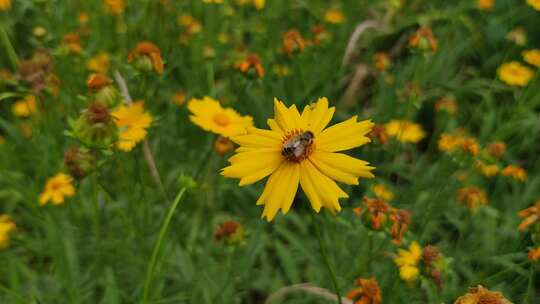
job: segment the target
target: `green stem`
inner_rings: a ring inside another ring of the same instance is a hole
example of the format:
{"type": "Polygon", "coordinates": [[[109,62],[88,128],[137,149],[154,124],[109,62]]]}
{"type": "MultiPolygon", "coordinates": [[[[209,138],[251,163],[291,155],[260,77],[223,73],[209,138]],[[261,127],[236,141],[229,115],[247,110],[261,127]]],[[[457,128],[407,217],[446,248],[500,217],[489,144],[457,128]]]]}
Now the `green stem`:
{"type": "Polygon", "coordinates": [[[313,219],[313,223],[315,227],[316,235],[318,240],[320,252],[328,272],[331,278],[333,284],[337,299],[337,303],[342,304],[342,302],[336,277],[335,273],[333,269],[330,264],[330,262],[326,253],[318,223],[315,222],[315,218],[312,214],[313,219]]]}
{"type": "Polygon", "coordinates": [[[7,33],[3,26],[0,25],[0,39],[5,49],[11,64],[14,69],[18,69],[19,65],[19,60],[7,33]]]}
{"type": "Polygon", "coordinates": [[[165,236],[173,216],[187,188],[183,187],[178,193],[167,214],[164,220],[159,233],[156,243],[155,243],[150,262],[148,265],[147,272],[145,277],[143,293],[143,298],[142,303],[148,304],[149,290],[154,273],[158,255],[161,248],[161,245],[165,236]]]}

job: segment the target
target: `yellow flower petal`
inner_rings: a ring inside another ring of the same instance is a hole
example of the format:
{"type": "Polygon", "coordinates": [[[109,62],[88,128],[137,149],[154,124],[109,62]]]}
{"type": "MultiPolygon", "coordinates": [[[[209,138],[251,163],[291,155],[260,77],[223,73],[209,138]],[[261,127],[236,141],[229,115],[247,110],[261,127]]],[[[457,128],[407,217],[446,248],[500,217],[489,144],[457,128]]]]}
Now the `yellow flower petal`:
{"type": "Polygon", "coordinates": [[[310,157],[310,159],[320,171],[331,178],[347,184],[358,185],[358,177],[369,178],[375,177],[369,171],[374,169],[374,167],[369,166],[367,162],[359,160],[344,154],[338,153],[333,153],[316,150],[310,157]]]}
{"type": "Polygon", "coordinates": [[[263,193],[256,204],[264,204],[265,206],[262,216],[266,218],[269,222],[273,219],[279,209],[281,208],[283,213],[287,212],[292,204],[298,187],[299,179],[299,165],[295,163],[283,162],[273,175],[272,173],[263,193]]]}
{"type": "Polygon", "coordinates": [[[335,111],[335,107],[328,108],[328,101],[326,97],[319,98],[314,105],[306,107],[303,112],[302,115],[308,122],[308,129],[312,131],[316,136],[326,127],[332,118],[335,111]],[[310,109],[305,109],[308,107],[310,109]]]}
{"type": "Polygon", "coordinates": [[[358,117],[354,116],[346,121],[337,124],[322,131],[319,135],[315,137],[315,142],[317,149],[329,152],[336,152],[351,149],[365,144],[371,141],[368,137],[364,136],[370,131],[374,124],[369,120],[357,122],[356,119],[358,117]]]}
{"type": "Polygon", "coordinates": [[[239,185],[242,186],[251,184],[256,182],[271,174],[280,166],[284,159],[278,152],[268,150],[261,152],[259,150],[237,153],[229,159],[231,166],[224,168],[221,173],[224,176],[234,178],[241,178],[239,185]]]}

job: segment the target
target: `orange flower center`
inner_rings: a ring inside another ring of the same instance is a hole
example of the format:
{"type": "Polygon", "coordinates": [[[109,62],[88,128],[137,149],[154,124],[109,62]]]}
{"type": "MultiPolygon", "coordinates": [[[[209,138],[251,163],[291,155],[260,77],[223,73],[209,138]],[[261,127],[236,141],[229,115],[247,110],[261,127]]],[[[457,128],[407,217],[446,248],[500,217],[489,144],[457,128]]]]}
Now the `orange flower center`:
{"type": "Polygon", "coordinates": [[[282,148],[281,153],[288,161],[298,162],[302,161],[310,156],[313,151],[314,146],[313,141],[314,134],[310,131],[306,131],[299,129],[290,131],[283,139],[282,142],[282,148]]]}
{"type": "Polygon", "coordinates": [[[223,113],[219,113],[214,115],[213,119],[215,123],[222,127],[226,127],[230,122],[228,116],[223,113]]]}
{"type": "Polygon", "coordinates": [[[62,184],[58,182],[53,182],[50,187],[52,191],[58,191],[62,186],[62,184]]]}

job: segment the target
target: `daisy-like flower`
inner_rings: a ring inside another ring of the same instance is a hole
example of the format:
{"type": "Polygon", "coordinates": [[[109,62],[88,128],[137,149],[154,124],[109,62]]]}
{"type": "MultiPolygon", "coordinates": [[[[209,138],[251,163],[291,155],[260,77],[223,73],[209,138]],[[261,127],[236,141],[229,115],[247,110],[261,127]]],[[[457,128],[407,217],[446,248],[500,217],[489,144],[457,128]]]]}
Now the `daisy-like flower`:
{"type": "Polygon", "coordinates": [[[146,137],[147,133],[146,129],[149,128],[152,122],[152,117],[149,113],[144,111],[144,105],[141,100],[130,105],[123,105],[118,107],[115,111],[110,114],[114,117],[114,121],[119,130],[119,139],[116,144],[117,148],[122,151],[129,152],[141,141],[146,137]]]}
{"type": "Polygon", "coordinates": [[[425,137],[425,133],[420,125],[410,121],[402,120],[393,120],[385,125],[385,129],[387,134],[392,137],[395,137],[398,141],[403,142],[417,143],[425,137]]]}
{"type": "Polygon", "coordinates": [[[75,195],[75,189],[72,183],[72,178],[68,175],[63,173],[59,173],[53,177],[48,179],[45,186],[43,191],[39,198],[39,204],[44,205],[51,200],[54,205],[58,205],[64,203],[65,197],[69,197],[75,195]]]}
{"type": "Polygon", "coordinates": [[[325,21],[329,23],[336,24],[344,23],[345,17],[342,11],[335,9],[329,9],[325,12],[324,19],[325,21]]]}
{"type": "Polygon", "coordinates": [[[499,171],[500,170],[497,164],[486,164],[480,160],[476,160],[474,164],[475,168],[479,171],[485,176],[488,177],[492,177],[496,175],[499,171]]]}
{"type": "Polygon", "coordinates": [[[533,8],[538,11],[540,11],[540,0],[527,0],[527,4],[533,8]]]}
{"type": "Polygon", "coordinates": [[[362,278],[358,278],[355,282],[358,287],[355,288],[347,293],[347,298],[355,302],[353,304],[381,304],[382,298],[381,291],[375,278],[366,279],[362,278]]]}
{"type": "Polygon", "coordinates": [[[525,62],[534,66],[540,68],[540,50],[538,49],[530,49],[532,50],[527,50],[522,52],[522,56],[525,62]]]}
{"type": "Polygon", "coordinates": [[[498,292],[493,292],[482,286],[478,284],[478,286],[470,288],[468,293],[463,296],[459,297],[453,304],[513,304],[509,300],[504,297],[502,293],[498,292]]]}
{"type": "Polygon", "coordinates": [[[525,170],[521,167],[513,165],[508,165],[501,171],[501,175],[506,176],[510,176],[517,180],[521,182],[523,182],[528,179],[527,178],[527,174],[525,170]]]}
{"type": "Polygon", "coordinates": [[[400,276],[404,281],[409,282],[413,282],[418,277],[420,272],[418,266],[419,263],[422,257],[422,249],[417,242],[413,242],[409,247],[408,250],[404,249],[398,249],[398,257],[394,258],[394,262],[399,268],[399,272],[400,276]]]}
{"type": "Polygon", "coordinates": [[[0,249],[8,247],[10,242],[11,236],[11,235],[16,228],[16,226],[9,215],[5,214],[1,214],[0,217],[0,249]]]}
{"type": "Polygon", "coordinates": [[[288,30],[283,36],[282,43],[284,52],[289,56],[289,57],[293,55],[294,52],[297,52],[302,53],[304,50],[306,46],[306,42],[301,35],[297,30],[288,30]]]}
{"type": "Polygon", "coordinates": [[[110,59],[108,54],[104,52],[101,52],[88,60],[87,65],[88,70],[92,71],[93,72],[102,74],[106,74],[109,68],[110,64],[110,59]]]}
{"type": "Polygon", "coordinates": [[[265,206],[262,215],[270,222],[280,208],[285,215],[290,209],[300,184],[313,209],[318,213],[323,206],[333,213],[341,210],[338,198],[348,198],[347,194],[336,184],[334,180],[357,186],[359,177],[372,178],[373,174],[369,171],[375,169],[366,162],[338,152],[358,147],[371,141],[366,135],[374,124],[370,121],[357,121],[357,116],[326,129],[335,111],[334,107],[329,108],[327,98],[320,98],[315,104],[305,107],[301,114],[294,104],[288,108],[280,101],[275,98],[274,105],[275,118],[266,121],[271,130],[248,128],[248,134],[231,137],[232,141],[240,145],[236,154],[229,159],[230,165],[222,170],[221,174],[227,177],[240,179],[240,186],[250,185],[270,175],[264,190],[256,204],[265,206]]]}
{"type": "Polygon", "coordinates": [[[507,84],[513,86],[517,86],[524,87],[529,83],[533,76],[533,71],[529,68],[516,61],[512,61],[504,64],[499,67],[497,72],[500,79],[507,84]]]}
{"type": "Polygon", "coordinates": [[[523,218],[523,219],[518,228],[521,231],[525,231],[529,227],[539,222],[540,220],[540,200],[538,200],[534,205],[525,209],[521,210],[518,214],[519,217],[523,218]]]}
{"type": "Polygon", "coordinates": [[[125,7],[124,0],[103,0],[103,2],[106,12],[112,15],[122,15],[125,9],[125,7]]]}
{"type": "Polygon", "coordinates": [[[142,41],[137,44],[136,48],[131,51],[128,55],[128,63],[134,62],[136,66],[140,67],[142,70],[149,71],[154,70],[157,74],[162,74],[164,69],[164,65],[161,56],[160,50],[157,46],[150,42],[146,41],[142,41]]]}
{"type": "Polygon", "coordinates": [[[189,119],[195,124],[205,130],[227,137],[246,134],[247,128],[253,125],[253,120],[251,116],[242,116],[233,109],[231,108],[223,108],[219,102],[219,101],[207,96],[201,99],[194,98],[189,101],[187,107],[192,114],[189,119]]]}
{"type": "Polygon", "coordinates": [[[25,118],[28,117],[33,114],[37,111],[37,106],[36,97],[32,95],[28,95],[23,99],[16,102],[12,105],[12,113],[16,116],[25,118]]]}
{"type": "Polygon", "coordinates": [[[478,155],[480,148],[478,143],[475,138],[470,137],[463,135],[459,133],[452,134],[448,133],[443,133],[440,138],[438,142],[438,148],[442,151],[449,152],[453,152],[459,149],[470,154],[474,156],[478,155]]]}
{"type": "Polygon", "coordinates": [[[377,185],[373,185],[371,189],[373,193],[374,193],[376,197],[385,201],[391,201],[394,197],[394,193],[383,184],[375,184],[377,185]]]}

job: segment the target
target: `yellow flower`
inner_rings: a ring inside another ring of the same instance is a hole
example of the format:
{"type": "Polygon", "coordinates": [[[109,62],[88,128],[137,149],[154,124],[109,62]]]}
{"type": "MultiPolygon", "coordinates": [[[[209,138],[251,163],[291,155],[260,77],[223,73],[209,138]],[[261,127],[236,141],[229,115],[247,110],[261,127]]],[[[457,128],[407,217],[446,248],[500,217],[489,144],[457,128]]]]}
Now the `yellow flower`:
{"type": "Polygon", "coordinates": [[[58,205],[63,203],[65,197],[73,196],[75,193],[75,189],[72,183],[72,179],[70,176],[63,173],[59,173],[53,177],[48,179],[45,186],[43,191],[39,198],[39,204],[43,205],[52,200],[53,205],[58,205]]]}
{"type": "Polygon", "coordinates": [[[253,125],[253,121],[251,116],[241,116],[233,108],[223,108],[218,101],[210,97],[206,96],[202,99],[193,98],[189,101],[187,107],[192,114],[189,119],[195,124],[205,130],[228,137],[239,135],[246,134],[247,128],[253,125]]]}
{"type": "Polygon", "coordinates": [[[344,15],[340,10],[334,9],[328,9],[325,13],[324,20],[329,23],[338,24],[343,23],[343,22],[345,19],[344,15]]]}
{"type": "Polygon", "coordinates": [[[525,170],[521,167],[512,165],[508,165],[501,171],[501,175],[506,176],[510,176],[519,181],[524,182],[527,178],[527,174],[525,170]]]}
{"type": "Polygon", "coordinates": [[[391,201],[394,197],[394,193],[385,186],[382,184],[377,184],[373,186],[372,185],[372,190],[376,197],[385,201],[391,201]]]}
{"type": "Polygon", "coordinates": [[[539,67],[540,69],[540,50],[538,49],[530,49],[532,50],[527,50],[522,52],[522,54],[524,61],[536,67],[539,67]]]}
{"type": "Polygon", "coordinates": [[[264,190],[256,204],[265,206],[262,215],[270,222],[280,208],[285,215],[292,205],[299,183],[314,209],[318,213],[323,206],[333,213],[342,210],[338,199],[349,197],[333,180],[357,186],[359,177],[372,178],[373,174],[369,171],[375,169],[366,162],[338,152],[358,147],[371,141],[366,135],[371,130],[373,123],[367,120],[357,122],[357,116],[325,129],[332,118],[335,111],[334,107],[329,108],[327,98],[322,97],[314,104],[304,108],[301,114],[294,104],[288,108],[279,100],[274,100],[275,118],[266,120],[270,130],[251,127],[246,135],[235,136],[230,139],[241,146],[229,160],[230,165],[222,170],[221,174],[227,177],[240,179],[240,186],[252,184],[269,176],[264,190]]]}
{"type": "Polygon", "coordinates": [[[404,281],[411,282],[417,278],[419,274],[418,264],[422,256],[422,249],[417,242],[413,242],[409,247],[408,250],[402,249],[398,249],[398,257],[394,258],[394,262],[399,268],[400,276],[404,281]]]}
{"type": "Polygon", "coordinates": [[[527,0],[527,4],[534,8],[535,10],[540,11],[540,0],[527,0]]]}
{"type": "Polygon", "coordinates": [[[481,161],[477,160],[475,162],[475,168],[481,172],[481,173],[487,177],[492,177],[496,175],[499,171],[499,167],[495,164],[487,165],[481,161]]]}
{"type": "Polygon", "coordinates": [[[124,1],[125,0],[103,0],[103,3],[105,7],[106,12],[113,15],[119,15],[123,14],[125,8],[124,1]]]}
{"type": "Polygon", "coordinates": [[[223,2],[223,0],[202,0],[203,3],[211,4],[209,3],[222,4],[223,2]]]}
{"type": "Polygon", "coordinates": [[[262,10],[265,6],[265,0],[253,0],[253,4],[257,10],[262,10]]]}
{"type": "Polygon", "coordinates": [[[93,72],[102,74],[106,74],[109,68],[110,62],[109,56],[106,52],[102,52],[88,60],[87,65],[88,70],[92,71],[93,72]]]}
{"type": "Polygon", "coordinates": [[[120,106],[113,112],[110,114],[114,117],[114,121],[119,130],[119,139],[116,145],[119,150],[127,152],[131,151],[136,145],[146,137],[147,133],[146,129],[149,128],[152,122],[152,117],[149,113],[144,111],[144,106],[142,100],[129,105],[124,105],[120,106]]]}
{"type": "Polygon", "coordinates": [[[438,142],[438,146],[441,151],[452,152],[459,148],[464,152],[466,152],[474,156],[478,155],[480,148],[478,143],[475,138],[470,137],[459,134],[442,133],[440,138],[438,142]]]}
{"type": "Polygon", "coordinates": [[[470,288],[468,293],[463,296],[459,297],[453,304],[513,304],[509,300],[504,297],[502,293],[498,292],[493,292],[482,286],[478,284],[478,286],[470,288]]]}
{"type": "Polygon", "coordinates": [[[485,11],[489,11],[493,9],[494,5],[494,0],[477,0],[477,7],[481,10],[485,11]]]}
{"type": "Polygon", "coordinates": [[[0,0],[0,11],[6,11],[10,9],[11,7],[11,0],[0,0]]]}
{"type": "Polygon", "coordinates": [[[501,80],[509,85],[514,86],[520,86],[522,87],[527,85],[533,76],[533,71],[529,68],[515,61],[511,61],[513,62],[506,63],[500,66],[498,70],[498,75],[501,80]]]}
{"type": "Polygon", "coordinates": [[[5,248],[9,246],[10,240],[10,236],[16,228],[16,226],[9,215],[5,214],[1,214],[0,217],[0,249],[5,248]]]}
{"type": "Polygon", "coordinates": [[[30,115],[35,113],[37,109],[37,106],[36,97],[32,95],[28,95],[22,100],[20,100],[16,102],[12,105],[12,112],[15,116],[22,117],[29,117],[30,115]]]}
{"type": "Polygon", "coordinates": [[[395,137],[398,141],[402,142],[406,142],[417,143],[425,137],[425,133],[420,125],[409,121],[403,120],[393,120],[388,123],[385,126],[386,131],[390,136],[395,137]]]}

